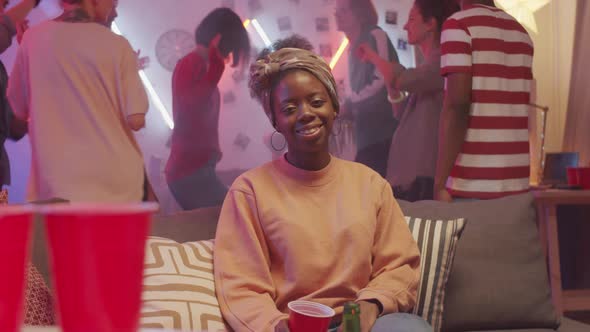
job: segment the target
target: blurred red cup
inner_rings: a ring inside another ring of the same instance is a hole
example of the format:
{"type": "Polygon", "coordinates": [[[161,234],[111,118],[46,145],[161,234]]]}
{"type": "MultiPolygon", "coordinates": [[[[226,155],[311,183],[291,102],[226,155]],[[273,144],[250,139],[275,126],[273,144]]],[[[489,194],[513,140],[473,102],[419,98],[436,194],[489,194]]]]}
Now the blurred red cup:
{"type": "Polygon", "coordinates": [[[0,275],[2,279],[0,283],[0,326],[2,331],[12,332],[20,331],[23,320],[24,298],[24,291],[26,276],[26,266],[29,259],[32,222],[33,216],[33,207],[24,205],[22,206],[6,206],[0,207],[0,251],[2,258],[2,262],[0,265],[0,275]]]}
{"type": "Polygon", "coordinates": [[[580,184],[579,182],[578,175],[578,168],[576,167],[567,167],[566,172],[567,170],[567,181],[568,185],[572,186],[576,186],[580,184]]]}
{"type": "Polygon", "coordinates": [[[290,311],[289,316],[289,323],[288,323],[290,332],[326,332],[335,313],[333,309],[325,305],[310,301],[299,300],[295,301],[292,301],[287,304],[290,311]]]}
{"type": "Polygon", "coordinates": [[[578,167],[577,170],[577,177],[578,185],[582,186],[583,189],[589,189],[590,191],[590,167],[578,167]]]}
{"type": "Polygon", "coordinates": [[[136,204],[64,204],[45,206],[40,209],[45,217],[53,281],[55,285],[59,322],[64,332],[137,332],[141,298],[145,244],[149,232],[151,217],[158,205],[154,203],[138,203],[136,204]]]}

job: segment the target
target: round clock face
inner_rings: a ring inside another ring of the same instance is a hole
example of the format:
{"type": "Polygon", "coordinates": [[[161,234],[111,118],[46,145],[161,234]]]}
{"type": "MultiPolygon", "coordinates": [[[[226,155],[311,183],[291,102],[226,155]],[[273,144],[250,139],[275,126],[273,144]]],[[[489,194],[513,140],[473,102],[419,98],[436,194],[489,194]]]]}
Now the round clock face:
{"type": "Polygon", "coordinates": [[[194,37],[190,32],[178,29],[174,29],[164,32],[158,39],[156,45],[156,57],[161,66],[170,71],[173,71],[178,61],[183,57],[192,51],[195,47],[195,42],[194,37]]]}

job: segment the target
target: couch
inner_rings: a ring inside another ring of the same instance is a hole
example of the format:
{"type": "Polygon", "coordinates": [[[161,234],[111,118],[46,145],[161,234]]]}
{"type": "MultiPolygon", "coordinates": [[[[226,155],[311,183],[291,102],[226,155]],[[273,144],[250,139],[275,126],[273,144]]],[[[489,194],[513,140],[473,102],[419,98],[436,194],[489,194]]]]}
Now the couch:
{"type": "MultiPolygon", "coordinates": [[[[547,269],[537,230],[533,195],[525,194],[501,199],[485,201],[461,202],[449,204],[431,201],[411,203],[400,201],[400,206],[406,216],[436,220],[445,220],[455,218],[465,218],[466,224],[457,246],[453,265],[446,287],[442,331],[447,332],[490,331],[535,332],[590,332],[590,326],[557,315],[553,308],[547,274],[547,269]]],[[[189,242],[198,244],[191,247],[197,252],[212,255],[213,245],[212,241],[200,241],[214,238],[220,208],[207,208],[164,216],[160,215],[154,218],[151,233],[157,240],[181,243],[189,242]]],[[[42,226],[36,224],[32,261],[47,278],[48,270],[42,226]]],[[[201,304],[206,302],[214,310],[203,315],[210,318],[218,313],[218,309],[214,308],[215,296],[209,291],[207,300],[198,300],[201,304]]],[[[210,259],[200,268],[201,278],[204,270],[210,273],[211,263],[210,259]]],[[[203,286],[215,287],[209,276],[203,286]]],[[[149,323],[145,327],[156,327],[159,325],[149,323]]],[[[146,284],[153,281],[146,279],[146,284]]]]}

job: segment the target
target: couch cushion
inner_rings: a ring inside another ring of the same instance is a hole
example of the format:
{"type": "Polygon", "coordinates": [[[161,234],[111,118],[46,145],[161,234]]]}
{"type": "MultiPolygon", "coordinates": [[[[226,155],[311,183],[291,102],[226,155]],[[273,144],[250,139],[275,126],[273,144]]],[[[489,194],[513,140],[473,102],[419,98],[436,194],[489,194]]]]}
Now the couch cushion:
{"type": "Polygon", "coordinates": [[[150,237],[147,242],[144,275],[144,288],[142,296],[143,304],[141,312],[140,325],[147,328],[166,328],[182,330],[202,330],[217,331],[226,329],[220,311],[215,292],[213,270],[213,240],[191,242],[180,244],[172,240],[158,237],[150,237]]]}
{"type": "Polygon", "coordinates": [[[220,205],[219,207],[202,208],[188,211],[184,211],[166,215],[157,215],[153,217],[151,235],[161,237],[172,239],[180,243],[191,241],[214,239],[217,224],[221,209],[220,205]]]}
{"type": "Polygon", "coordinates": [[[452,272],[447,284],[443,325],[443,330],[447,332],[498,329],[531,328],[555,328],[558,324],[558,319],[552,306],[546,266],[540,244],[536,223],[533,197],[530,193],[493,200],[449,203],[429,201],[411,203],[400,201],[400,206],[406,215],[431,219],[443,219],[464,218],[469,221],[459,242],[452,272]]]}
{"type": "Polygon", "coordinates": [[[584,324],[567,318],[563,318],[560,326],[558,330],[550,329],[534,329],[502,330],[489,330],[467,331],[470,332],[557,332],[586,332],[590,331],[590,325],[584,324]]]}
{"type": "Polygon", "coordinates": [[[406,220],[413,236],[417,243],[421,253],[421,276],[417,296],[417,303],[414,309],[413,313],[422,317],[429,322],[435,331],[440,331],[442,324],[444,298],[446,284],[450,274],[457,244],[465,223],[465,219],[443,220],[433,220],[411,217],[406,216],[406,220]]]}

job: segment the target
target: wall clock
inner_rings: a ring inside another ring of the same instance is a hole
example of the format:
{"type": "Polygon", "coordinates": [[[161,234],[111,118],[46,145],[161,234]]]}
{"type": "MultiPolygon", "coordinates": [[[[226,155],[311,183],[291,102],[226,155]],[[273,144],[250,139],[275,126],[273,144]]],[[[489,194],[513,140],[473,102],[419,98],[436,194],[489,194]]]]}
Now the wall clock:
{"type": "Polygon", "coordinates": [[[178,61],[183,57],[194,49],[196,45],[194,35],[187,31],[178,29],[173,29],[165,32],[157,39],[155,52],[157,59],[161,66],[169,71],[173,71],[178,61]]]}

